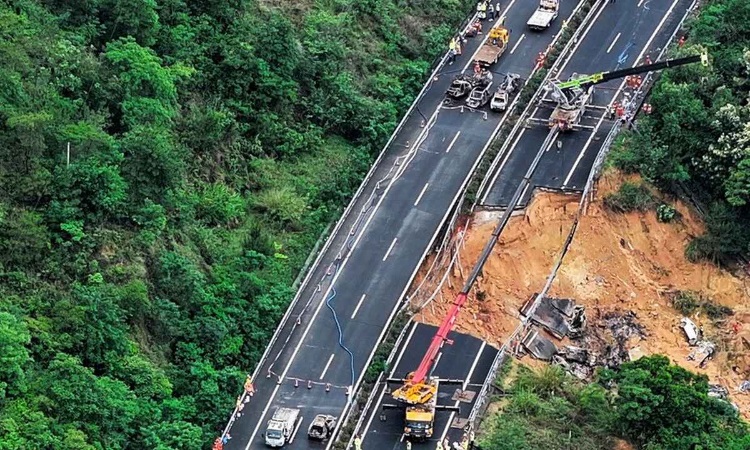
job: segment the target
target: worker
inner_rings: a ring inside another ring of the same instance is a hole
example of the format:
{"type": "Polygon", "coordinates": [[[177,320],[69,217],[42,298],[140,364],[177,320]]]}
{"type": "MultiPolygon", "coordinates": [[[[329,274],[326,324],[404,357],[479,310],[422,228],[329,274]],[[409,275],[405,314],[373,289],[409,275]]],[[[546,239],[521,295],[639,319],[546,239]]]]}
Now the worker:
{"type": "MultiPolygon", "coordinates": [[[[501,9],[499,0],[496,4],[495,9],[496,18],[499,20],[500,19],[501,9]]],[[[502,26],[502,23],[501,24],[502,26]]]]}
{"type": "Polygon", "coordinates": [[[652,62],[650,56],[647,54],[645,58],[645,64],[652,64],[652,62]]]}
{"type": "Polygon", "coordinates": [[[361,446],[362,440],[361,442],[361,438],[358,434],[358,436],[356,436],[354,440],[354,444],[355,450],[361,450],[361,446]]]}
{"type": "Polygon", "coordinates": [[[455,50],[451,49],[448,53],[448,64],[451,65],[455,62],[456,57],[456,53],[455,50]]]}
{"type": "Polygon", "coordinates": [[[456,55],[461,55],[462,53],[461,41],[460,37],[456,39],[456,46],[455,51],[456,55]]]}
{"type": "Polygon", "coordinates": [[[220,437],[216,439],[213,445],[212,450],[223,450],[223,445],[222,438],[220,437]]]}
{"type": "Polygon", "coordinates": [[[680,48],[684,46],[686,40],[684,35],[682,36],[681,36],[678,42],[678,45],[680,48]]]}
{"type": "Polygon", "coordinates": [[[475,61],[474,68],[474,74],[478,76],[479,75],[481,74],[481,67],[478,61],[475,61]]]}
{"type": "Polygon", "coordinates": [[[448,438],[446,436],[443,441],[443,446],[444,450],[450,450],[450,446],[448,438]]]}
{"type": "Polygon", "coordinates": [[[407,440],[406,443],[406,450],[411,450],[412,448],[412,446],[411,441],[407,440]]]}
{"type": "Polygon", "coordinates": [[[487,17],[487,2],[483,0],[478,5],[478,17],[483,20],[487,17]]]}
{"type": "Polygon", "coordinates": [[[488,7],[488,17],[490,22],[494,21],[495,16],[495,12],[494,5],[490,3],[488,7]]]}
{"type": "Polygon", "coordinates": [[[543,52],[539,52],[536,61],[537,69],[543,67],[545,60],[545,56],[543,52]]]}

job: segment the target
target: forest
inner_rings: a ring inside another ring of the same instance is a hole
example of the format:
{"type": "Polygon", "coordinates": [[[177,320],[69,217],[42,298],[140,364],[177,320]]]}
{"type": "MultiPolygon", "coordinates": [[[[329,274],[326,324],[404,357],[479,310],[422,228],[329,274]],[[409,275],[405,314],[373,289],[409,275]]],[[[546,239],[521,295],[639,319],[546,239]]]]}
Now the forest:
{"type": "MultiPolygon", "coordinates": [[[[288,2],[270,0],[7,0],[0,4],[0,431],[0,450],[206,449],[226,421],[247,373],[254,367],[295,292],[294,281],[325,229],[338,215],[421,86],[434,61],[474,4],[452,0],[311,0],[288,2]]],[[[696,238],[688,249],[693,256],[722,262],[748,253],[750,230],[742,224],[750,218],[750,83],[750,3],[743,0],[711,0],[702,16],[691,24],[686,53],[699,44],[711,52],[713,71],[692,67],[664,75],[652,94],[654,114],[624,139],[613,163],[673,192],[690,191],[710,206],[707,235],[696,238]]],[[[692,411],[686,426],[674,423],[673,411],[648,406],[661,394],[635,386],[621,409],[635,404],[625,423],[645,434],[631,437],[654,450],[671,448],[668,438],[652,441],[656,422],[677,435],[689,425],[697,437],[724,429],[713,448],[733,440],[739,426],[717,405],[689,396],[706,414],[692,411]]],[[[612,384],[648,378],[647,368],[611,375],[612,384]]]]}
{"type": "Polygon", "coordinates": [[[569,375],[560,366],[547,366],[542,369],[532,370],[524,366],[513,367],[507,362],[495,384],[505,395],[499,399],[501,413],[491,416],[482,424],[483,432],[479,439],[482,450],[517,450],[562,449],[591,450],[630,448],[649,450],[742,450],[750,448],[750,434],[746,423],[742,422],[728,402],[708,397],[708,379],[703,375],[697,375],[669,362],[665,356],[653,356],[626,363],[615,370],[602,370],[595,382],[585,384],[569,375]],[[622,447],[622,439],[634,447],[622,447]]]}
{"type": "Polygon", "coordinates": [[[654,107],[651,115],[638,119],[635,131],[624,133],[611,158],[614,165],[628,172],[636,172],[668,194],[689,197],[705,211],[706,233],[693,239],[686,249],[686,255],[693,260],[703,259],[722,264],[733,264],[750,254],[750,229],[746,225],[750,219],[750,46],[750,2],[742,0],[709,0],[701,6],[700,15],[686,25],[686,45],[675,50],[676,55],[696,54],[706,49],[711,62],[709,68],[697,64],[662,73],[647,100],[654,107]]]}
{"type": "Polygon", "coordinates": [[[246,376],[254,368],[295,290],[293,283],[322,233],[340,212],[422,84],[433,63],[472,6],[458,1],[322,0],[277,3],[263,0],[8,0],[0,5],[0,352],[0,450],[207,449],[226,422],[246,376]]]}

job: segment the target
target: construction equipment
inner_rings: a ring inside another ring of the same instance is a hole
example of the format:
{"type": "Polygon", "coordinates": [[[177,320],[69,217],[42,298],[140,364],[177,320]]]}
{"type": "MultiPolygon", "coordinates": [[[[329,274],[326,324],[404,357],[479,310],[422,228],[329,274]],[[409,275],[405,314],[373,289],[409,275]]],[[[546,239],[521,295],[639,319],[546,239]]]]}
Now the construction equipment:
{"type": "Polygon", "coordinates": [[[507,74],[505,78],[496,91],[490,104],[490,108],[492,111],[501,112],[507,109],[510,96],[518,87],[520,79],[520,75],[511,73],[512,74],[507,74]]]}
{"type": "Polygon", "coordinates": [[[492,95],[491,91],[492,81],[493,78],[491,73],[485,70],[483,70],[481,74],[477,78],[477,82],[471,92],[467,101],[467,105],[471,108],[480,108],[488,103],[492,95]]]}
{"type": "Polygon", "coordinates": [[[551,23],[557,18],[559,7],[559,0],[540,0],[540,4],[527,23],[530,29],[535,30],[542,30],[550,27],[551,23]]]}
{"type": "Polygon", "coordinates": [[[322,414],[318,414],[311,423],[308,429],[308,438],[310,439],[322,441],[330,438],[335,428],[337,420],[336,416],[322,414]]]}
{"type": "Polygon", "coordinates": [[[479,63],[481,67],[488,67],[497,62],[508,46],[509,36],[509,31],[506,27],[499,25],[490,30],[487,39],[477,53],[475,61],[479,63]]]}
{"type": "Polygon", "coordinates": [[[293,408],[282,408],[278,408],[268,423],[265,435],[265,445],[272,447],[282,447],[293,439],[297,424],[301,423],[300,410],[293,408]]]}
{"type": "Polygon", "coordinates": [[[567,81],[551,81],[545,88],[550,97],[541,100],[557,105],[547,121],[550,128],[557,126],[562,131],[580,129],[580,121],[592,100],[595,85],[616,79],[648,72],[671,68],[700,61],[707,66],[707,56],[703,54],[669,60],[608,72],[602,72],[591,75],[585,75],[573,74],[567,81]]]}

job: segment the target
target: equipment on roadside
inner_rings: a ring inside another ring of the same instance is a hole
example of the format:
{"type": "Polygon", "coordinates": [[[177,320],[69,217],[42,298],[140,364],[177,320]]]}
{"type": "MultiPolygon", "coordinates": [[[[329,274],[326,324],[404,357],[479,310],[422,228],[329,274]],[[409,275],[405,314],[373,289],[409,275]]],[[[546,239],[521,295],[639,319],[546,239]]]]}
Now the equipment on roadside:
{"type": "Polygon", "coordinates": [[[582,75],[574,73],[567,81],[551,81],[545,88],[548,96],[540,101],[556,105],[547,122],[550,128],[557,126],[561,131],[574,130],[588,128],[579,124],[587,108],[606,109],[600,106],[591,106],[594,92],[594,86],[615,79],[632,76],[643,73],[676,67],[701,61],[703,65],[707,65],[707,58],[705,54],[674,59],[608,72],[602,72],[591,75],[582,75]]]}
{"type": "Polygon", "coordinates": [[[551,23],[557,18],[559,7],[559,0],[540,0],[540,4],[526,24],[533,30],[542,30],[550,27],[551,23]]]}

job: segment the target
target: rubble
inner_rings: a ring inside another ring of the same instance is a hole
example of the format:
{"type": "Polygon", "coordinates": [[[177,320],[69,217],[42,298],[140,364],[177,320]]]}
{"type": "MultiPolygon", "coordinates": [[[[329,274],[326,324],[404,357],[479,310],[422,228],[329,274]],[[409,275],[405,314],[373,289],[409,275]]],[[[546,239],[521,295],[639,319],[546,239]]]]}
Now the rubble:
{"type": "Polygon", "coordinates": [[[728,389],[720,385],[716,384],[709,384],[708,396],[715,398],[722,399],[724,400],[728,397],[729,393],[728,389]]]}
{"type": "Polygon", "coordinates": [[[698,366],[701,368],[705,367],[706,363],[714,356],[716,349],[715,344],[709,341],[699,341],[695,343],[696,346],[687,357],[687,360],[694,361],[698,361],[698,366]]]}
{"type": "Polygon", "coordinates": [[[548,361],[552,359],[557,352],[557,349],[553,342],[540,334],[538,330],[532,328],[522,340],[522,344],[535,358],[548,361]]]}
{"type": "Polygon", "coordinates": [[[750,380],[746,380],[742,382],[738,388],[739,392],[743,393],[750,392],[750,380]]]}
{"type": "MultiPolygon", "coordinates": [[[[558,299],[547,297],[542,297],[531,316],[531,320],[535,323],[543,327],[557,339],[562,339],[567,336],[575,337],[581,335],[586,324],[585,311],[584,307],[575,305],[574,301],[569,299],[558,299]]],[[[529,315],[536,298],[538,294],[533,294],[520,309],[521,314],[525,316],[529,315]]]]}

